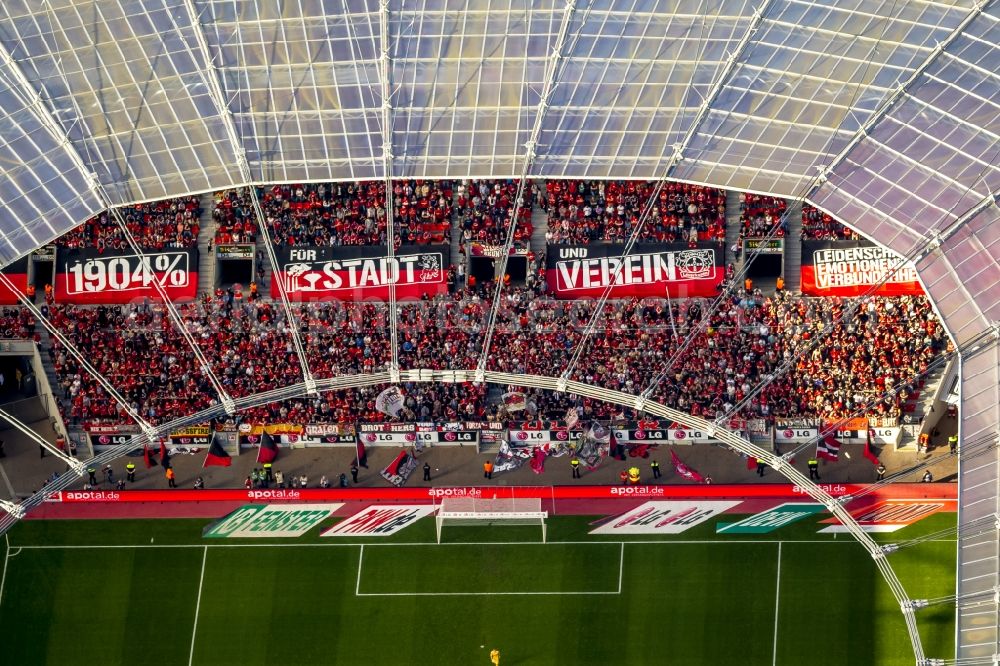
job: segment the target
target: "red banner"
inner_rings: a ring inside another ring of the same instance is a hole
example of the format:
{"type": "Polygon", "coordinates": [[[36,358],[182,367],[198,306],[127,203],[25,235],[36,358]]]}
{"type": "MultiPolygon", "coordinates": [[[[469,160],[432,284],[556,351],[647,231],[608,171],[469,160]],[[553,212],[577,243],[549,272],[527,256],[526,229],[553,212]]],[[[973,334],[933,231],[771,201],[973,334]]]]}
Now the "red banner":
{"type": "Polygon", "coordinates": [[[724,277],[723,252],[719,246],[712,244],[699,244],[695,247],[683,243],[661,244],[636,244],[628,256],[622,257],[625,246],[621,244],[598,243],[586,246],[548,245],[546,257],[546,280],[550,292],[561,299],[600,298],[612,282],[611,298],[663,296],[669,291],[671,297],[715,296],[724,277]]]}
{"type": "MultiPolygon", "coordinates": [[[[26,293],[28,282],[28,257],[22,257],[4,268],[2,271],[12,283],[14,287],[22,294],[26,293]]],[[[5,283],[0,283],[0,305],[10,305],[19,303],[17,295],[8,288],[5,283]]]]}
{"type": "Polygon", "coordinates": [[[73,249],[59,248],[56,257],[54,297],[57,302],[81,304],[124,304],[143,299],[161,300],[155,283],[159,283],[174,302],[192,300],[196,297],[198,282],[198,249],[194,248],[144,252],[142,257],[128,251],[98,251],[94,249],[73,249]]]}
{"type": "Polygon", "coordinates": [[[823,296],[857,296],[865,294],[876,284],[882,283],[873,293],[880,296],[923,295],[923,290],[918,280],[915,268],[909,265],[903,266],[898,256],[886,249],[860,241],[802,241],[801,290],[803,294],[823,296]]]}
{"type": "Polygon", "coordinates": [[[271,282],[271,296],[280,298],[279,279],[289,298],[295,301],[336,301],[388,300],[390,282],[395,282],[397,299],[418,299],[425,295],[445,293],[448,289],[447,273],[450,262],[450,247],[445,245],[427,246],[403,246],[391,262],[387,257],[385,248],[380,246],[304,247],[279,248],[276,254],[280,269],[271,282]]]}

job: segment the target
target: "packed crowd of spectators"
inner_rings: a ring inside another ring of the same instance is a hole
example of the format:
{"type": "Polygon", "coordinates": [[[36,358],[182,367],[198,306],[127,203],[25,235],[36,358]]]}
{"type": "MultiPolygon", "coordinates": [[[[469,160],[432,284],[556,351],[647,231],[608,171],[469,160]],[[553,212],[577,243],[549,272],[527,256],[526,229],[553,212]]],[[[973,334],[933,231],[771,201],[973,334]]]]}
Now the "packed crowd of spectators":
{"type": "MultiPolygon", "coordinates": [[[[119,209],[128,229],[138,245],[143,249],[188,248],[196,246],[199,232],[200,204],[198,196],[189,196],[129,206],[119,209]]],[[[93,248],[100,251],[129,249],[129,245],[114,216],[110,211],[105,211],[55,240],[57,246],[69,248],[93,248]]]]}
{"type": "MultiPolygon", "coordinates": [[[[547,243],[586,244],[597,241],[626,242],[632,234],[653,194],[656,184],[642,181],[600,181],[548,180],[540,203],[548,214],[547,243]]],[[[665,182],[639,235],[640,242],[672,242],[725,241],[725,193],[718,189],[676,182],[665,182]]]]}
{"type": "MultiPolygon", "coordinates": [[[[276,185],[261,192],[261,203],[273,241],[280,246],[298,246],[384,245],[386,241],[386,194],[384,181],[366,181],[358,183],[327,183],[296,185],[276,185]]],[[[392,198],[397,244],[427,244],[450,242],[453,187],[449,181],[400,180],[393,183],[392,198]]]]}
{"type": "MultiPolygon", "coordinates": [[[[456,192],[457,221],[463,250],[468,243],[480,243],[490,246],[505,245],[510,227],[511,214],[519,184],[517,180],[478,180],[464,181],[458,185],[456,192]]],[[[532,202],[537,190],[530,181],[525,184],[513,238],[513,247],[524,248],[528,246],[533,230],[531,222],[532,202]]]]}
{"type": "Polygon", "coordinates": [[[859,240],[861,236],[842,224],[826,213],[808,204],[803,204],[802,213],[802,240],[859,240]]]}
{"type": "Polygon", "coordinates": [[[256,240],[256,223],[251,194],[248,188],[241,188],[216,192],[213,213],[213,219],[216,224],[215,244],[253,244],[256,240]]]}
{"type": "Polygon", "coordinates": [[[37,340],[35,319],[26,308],[20,307],[5,308],[0,311],[0,339],[16,339],[37,340]]]}
{"type": "Polygon", "coordinates": [[[778,226],[775,236],[780,238],[785,236],[788,228],[787,221],[783,217],[787,209],[787,201],[781,198],[742,192],[739,196],[740,204],[740,241],[744,238],[763,238],[769,236],[777,224],[778,226]]]}
{"type": "MultiPolygon", "coordinates": [[[[598,386],[637,394],[664,371],[653,397],[672,407],[711,419],[740,403],[757,384],[775,378],[741,410],[744,417],[849,416],[857,410],[871,416],[898,416],[907,396],[907,384],[946,348],[946,338],[926,299],[914,297],[871,298],[845,322],[847,300],[794,297],[784,292],[767,298],[758,291],[739,290],[700,328],[708,304],[697,300],[628,299],[608,302],[604,326],[591,336],[572,378],[598,386]],[[805,351],[786,374],[776,371],[798,351],[805,351]],[[694,334],[694,343],[674,358],[688,334],[694,334]],[[898,395],[881,399],[883,391],[900,388],[898,395]],[[822,335],[822,343],[805,349],[822,335]]],[[[86,308],[54,306],[53,319],[144,416],[157,423],[206,407],[215,395],[184,342],[155,305],[86,308]]],[[[182,307],[182,316],[229,394],[238,397],[301,382],[299,363],[283,316],[270,302],[224,292],[182,307]]],[[[543,288],[511,287],[503,292],[488,368],[506,373],[559,374],[582,343],[593,303],[544,299],[543,288]]],[[[399,305],[399,360],[402,368],[475,369],[491,305],[492,290],[482,286],[399,305]]],[[[337,302],[296,305],[296,318],[313,374],[318,378],[383,371],[390,360],[386,304],[337,302]]],[[[335,392],[262,406],[244,413],[242,419],[332,422],[385,420],[374,408],[375,389],[335,392]]],[[[409,410],[403,418],[464,419],[494,418],[501,408],[487,399],[487,387],[464,384],[421,384],[404,388],[409,410]]],[[[100,389],[57,344],[51,352],[74,421],[127,422],[100,389]]],[[[543,391],[528,391],[538,417],[561,418],[568,406],[580,407],[584,417],[607,418],[621,414],[621,407],[543,391]]]]}
{"type": "MultiPolygon", "coordinates": [[[[740,403],[756,385],[774,375],[775,379],[740,412],[746,417],[849,416],[859,409],[861,415],[899,416],[907,394],[907,385],[946,347],[946,339],[925,298],[909,297],[872,299],[846,321],[841,320],[848,303],[839,299],[794,298],[783,292],[766,299],[759,291],[738,295],[697,333],[694,344],[674,358],[684,338],[697,327],[705,312],[696,301],[675,302],[673,311],[663,303],[618,302],[607,326],[594,336],[573,377],[580,381],[632,393],[640,392],[674,360],[653,395],[665,405],[712,419],[740,403]],[[832,329],[784,374],[776,372],[786,360],[813,343],[827,325],[832,329]],[[867,403],[890,388],[903,388],[897,395],[867,403]]],[[[497,339],[505,352],[494,360],[498,369],[509,372],[549,372],[571,354],[578,336],[571,332],[588,316],[589,304],[580,303],[570,317],[559,315],[538,331],[527,330],[497,339]]],[[[546,417],[553,418],[565,411],[566,397],[537,391],[533,399],[546,417]]],[[[598,417],[611,417],[618,408],[600,402],[591,407],[598,417]]]]}
{"type": "MultiPolygon", "coordinates": [[[[55,305],[49,309],[49,318],[53,325],[70,339],[92,366],[105,377],[138,414],[155,424],[208,407],[214,393],[207,379],[196,369],[193,352],[178,331],[149,308],[138,306],[109,306],[87,307],[55,305]]],[[[69,354],[54,337],[49,352],[60,384],[52,389],[63,399],[64,416],[69,423],[131,423],[125,412],[84,369],[74,356],[69,354]]]]}

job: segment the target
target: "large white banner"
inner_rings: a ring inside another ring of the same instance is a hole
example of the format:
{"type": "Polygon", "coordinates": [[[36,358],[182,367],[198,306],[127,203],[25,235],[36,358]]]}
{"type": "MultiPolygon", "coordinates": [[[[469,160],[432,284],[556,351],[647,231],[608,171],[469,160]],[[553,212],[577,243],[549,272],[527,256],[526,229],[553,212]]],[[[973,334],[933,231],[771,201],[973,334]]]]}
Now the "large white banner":
{"type": "Polygon", "coordinates": [[[371,506],[359,512],[321,533],[322,537],[337,536],[347,537],[354,536],[389,536],[403,529],[423,517],[433,514],[437,510],[436,505],[393,505],[371,506]]]}
{"type": "Polygon", "coordinates": [[[613,517],[599,527],[591,531],[591,534],[613,535],[618,534],[678,534],[719,514],[739,504],[739,501],[690,500],[692,501],[649,501],[621,515],[613,517]]]}

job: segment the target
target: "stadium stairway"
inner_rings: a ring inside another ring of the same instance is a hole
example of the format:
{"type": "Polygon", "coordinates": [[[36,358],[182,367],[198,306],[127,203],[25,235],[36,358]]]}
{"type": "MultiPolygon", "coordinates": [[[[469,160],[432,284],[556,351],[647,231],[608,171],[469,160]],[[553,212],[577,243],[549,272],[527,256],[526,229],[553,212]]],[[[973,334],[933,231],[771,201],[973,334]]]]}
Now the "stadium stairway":
{"type": "Polygon", "coordinates": [[[547,222],[547,213],[537,206],[533,206],[532,211],[531,222],[533,229],[532,235],[530,241],[530,249],[540,256],[543,254],[546,246],[547,222]]]}
{"type": "Polygon", "coordinates": [[[272,268],[269,260],[268,260],[264,242],[262,236],[258,234],[256,245],[256,249],[255,270],[262,270],[263,274],[263,278],[258,286],[259,292],[266,298],[270,298],[271,293],[269,288],[272,272],[272,268]]]}
{"type": "Polygon", "coordinates": [[[903,406],[903,414],[904,422],[914,424],[921,424],[927,418],[941,418],[941,413],[934,414],[934,405],[939,387],[947,372],[947,367],[938,367],[918,382],[913,392],[907,396],[907,399],[903,406]]]}
{"type": "Polygon", "coordinates": [[[733,249],[738,242],[741,223],[740,218],[741,211],[739,197],[741,192],[734,190],[726,190],[726,235],[725,264],[735,263],[735,256],[733,249]]]}
{"type": "Polygon", "coordinates": [[[39,355],[50,386],[55,400],[59,405],[62,411],[65,415],[67,405],[63,399],[64,393],[55,371],[54,364],[49,352],[52,348],[52,338],[48,330],[43,326],[37,326],[36,331],[39,336],[39,355]]]}
{"type": "Polygon", "coordinates": [[[784,250],[784,274],[786,289],[793,293],[799,293],[801,285],[801,259],[802,201],[797,199],[789,200],[786,218],[788,225],[784,250]]]}
{"type": "Polygon", "coordinates": [[[198,239],[199,257],[199,294],[213,293],[216,285],[216,265],[214,251],[214,240],[216,232],[216,225],[213,215],[215,203],[214,193],[209,192],[202,194],[200,198],[201,214],[199,221],[200,230],[198,239]]]}

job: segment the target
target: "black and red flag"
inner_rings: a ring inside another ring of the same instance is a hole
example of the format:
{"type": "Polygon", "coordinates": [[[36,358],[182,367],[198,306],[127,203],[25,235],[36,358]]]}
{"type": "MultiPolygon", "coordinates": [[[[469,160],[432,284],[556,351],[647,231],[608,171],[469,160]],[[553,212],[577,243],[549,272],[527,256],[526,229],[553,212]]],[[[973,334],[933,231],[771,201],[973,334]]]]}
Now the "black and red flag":
{"type": "Polygon", "coordinates": [[[272,463],[278,456],[279,450],[272,436],[266,432],[262,432],[260,445],[256,462],[259,463],[272,463]]]}
{"type": "Polygon", "coordinates": [[[157,462],[153,456],[147,444],[143,444],[143,458],[146,468],[148,469],[156,466],[157,462]]]}
{"type": "Polygon", "coordinates": [[[218,440],[213,437],[209,450],[203,464],[203,467],[212,466],[220,466],[229,467],[232,461],[230,455],[227,453],[218,440]]]}
{"type": "Polygon", "coordinates": [[[869,460],[872,464],[876,466],[880,464],[880,460],[875,452],[872,448],[870,442],[870,435],[869,437],[869,441],[866,441],[863,454],[865,458],[869,460]]]}
{"type": "Polygon", "coordinates": [[[164,439],[161,438],[160,443],[160,449],[159,453],[160,457],[160,464],[166,469],[170,467],[169,456],[164,439]]]}
{"type": "Polygon", "coordinates": [[[356,457],[354,464],[367,469],[368,469],[366,448],[360,436],[357,437],[356,452],[356,457]]]}

